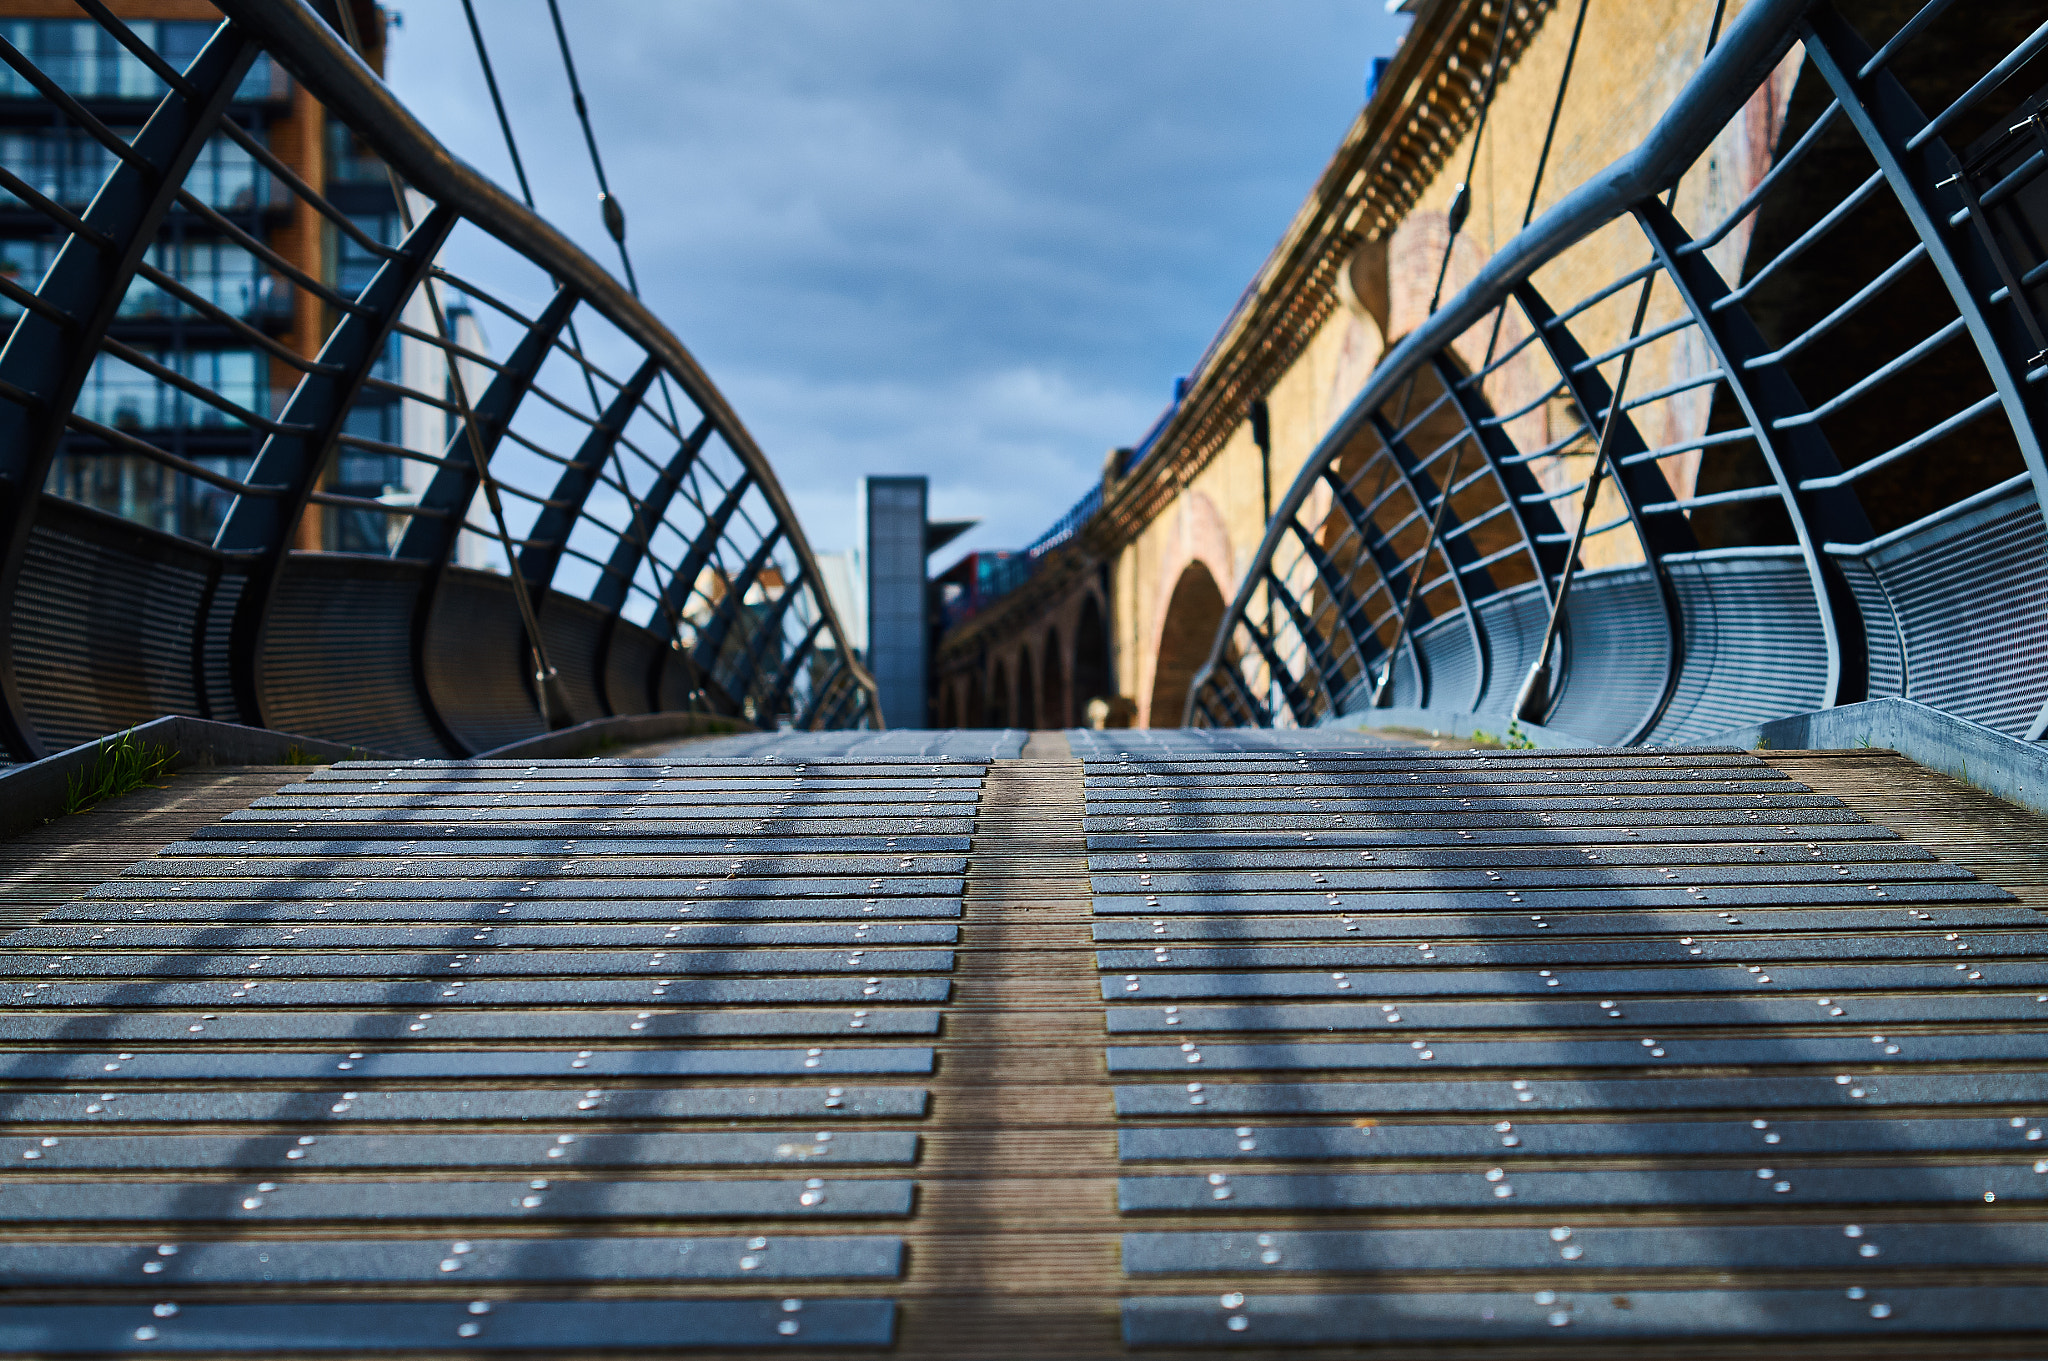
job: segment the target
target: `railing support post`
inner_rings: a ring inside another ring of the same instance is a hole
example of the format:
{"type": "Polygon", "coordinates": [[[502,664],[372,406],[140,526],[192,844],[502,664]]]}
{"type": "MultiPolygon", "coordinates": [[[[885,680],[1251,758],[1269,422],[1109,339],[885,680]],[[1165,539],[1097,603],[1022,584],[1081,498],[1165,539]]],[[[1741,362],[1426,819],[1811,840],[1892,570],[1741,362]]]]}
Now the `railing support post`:
{"type": "MultiPolygon", "coordinates": [[[[1696,550],[1697,542],[1684,516],[1645,517],[1640,507],[1674,498],[1674,493],[1660,468],[1651,463],[1631,464],[1626,460],[1649,449],[1625,411],[1614,414],[1606,464],[1657,584],[1664,612],[1668,641],[1666,677],[1658,700],[1624,740],[1624,745],[1637,743],[1655,727],[1675,691],[1683,660],[1684,624],[1677,593],[1662,562],[1666,554],[1696,550]]],[[[1601,430],[1615,395],[1574,335],[1530,282],[1524,281],[1514,295],[1590,431],[1601,430]]],[[[1533,693],[1537,679],[1534,672],[1524,687],[1532,692],[1518,697],[1516,713],[1532,712],[1538,704],[1547,712],[1551,699],[1533,693]]]]}
{"type": "Polygon", "coordinates": [[[1754,323],[1740,306],[1721,306],[1730,290],[1701,251],[1684,249],[1691,240],[1671,212],[1654,196],[1636,208],[1636,215],[1659,260],[1716,357],[1745,416],[1791,522],[1808,576],[1827,650],[1828,670],[1821,708],[1862,699],[1866,661],[1860,612],[1842,574],[1818,551],[1822,541],[1863,542],[1873,536],[1870,524],[1852,489],[1845,487],[1819,493],[1800,492],[1801,480],[1836,475],[1842,469],[1824,435],[1814,424],[1780,426],[1787,418],[1806,414],[1809,406],[1780,362],[1762,360],[1769,350],[1754,323]]]}
{"type": "MultiPolygon", "coordinates": [[[[2002,284],[1980,237],[1968,228],[1949,229],[1946,213],[1936,207],[1939,181],[1947,176],[1947,147],[1942,137],[1931,138],[1915,151],[1908,144],[1927,124],[1927,118],[1887,66],[1875,71],[1859,85],[1849,73],[1861,69],[1874,55],[1866,42],[1829,3],[1813,7],[1797,28],[1808,57],[1828,85],[1881,171],[1959,312],[2005,412],[2044,518],[2048,518],[2048,464],[2039,430],[2048,422],[2048,399],[2025,385],[2025,364],[2015,364],[2014,357],[2032,354],[2032,344],[2017,313],[2021,299],[2001,313],[1992,313],[1981,300],[1990,298],[2002,284]]],[[[2030,742],[2048,737],[2048,701],[2024,733],[2030,742]]]]}

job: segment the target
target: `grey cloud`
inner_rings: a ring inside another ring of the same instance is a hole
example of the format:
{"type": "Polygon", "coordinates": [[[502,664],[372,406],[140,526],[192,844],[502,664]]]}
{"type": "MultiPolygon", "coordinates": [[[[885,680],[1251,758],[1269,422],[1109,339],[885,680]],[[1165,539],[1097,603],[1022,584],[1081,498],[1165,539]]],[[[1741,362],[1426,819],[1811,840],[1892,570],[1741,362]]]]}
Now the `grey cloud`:
{"type": "MultiPolygon", "coordinates": [[[[635,262],[650,303],[703,360],[769,451],[819,547],[841,547],[852,534],[853,481],[863,473],[928,472],[940,511],[986,517],[970,545],[1023,544],[1087,487],[1107,446],[1137,439],[1278,236],[1358,106],[1364,67],[1392,47],[1397,30],[1371,0],[1027,4],[1004,0],[565,0],[564,11],[614,188],[628,211],[635,262]]],[[[594,188],[540,0],[477,0],[542,210],[605,262],[615,258],[597,223],[594,188]]],[[[393,36],[392,78],[402,97],[459,153],[508,184],[512,179],[455,0],[418,0],[393,36]]]]}

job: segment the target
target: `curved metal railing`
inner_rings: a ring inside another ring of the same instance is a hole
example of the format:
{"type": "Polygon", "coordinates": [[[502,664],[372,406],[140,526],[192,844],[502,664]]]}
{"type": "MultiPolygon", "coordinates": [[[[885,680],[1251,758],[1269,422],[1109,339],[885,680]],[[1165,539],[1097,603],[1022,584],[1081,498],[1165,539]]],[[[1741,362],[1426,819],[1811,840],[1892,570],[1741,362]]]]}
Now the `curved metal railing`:
{"type": "Polygon", "coordinates": [[[1486,264],[1469,285],[1392,349],[1281,500],[1190,696],[1187,722],[1200,725],[1311,724],[1386,703],[1505,727],[1540,647],[1623,356],[1636,356],[1609,445],[1613,475],[1593,506],[1577,578],[1562,608],[1562,659],[1523,716],[1599,743],[1683,743],[1773,717],[1900,694],[2031,740],[2048,728],[2048,471],[2040,436],[2048,305],[2048,137],[2039,114],[2048,32],[2038,8],[1927,3],[1874,43],[1831,2],[1753,0],[1642,144],[1544,213],[1486,264]],[[1639,330],[1629,325],[1643,286],[1651,302],[1639,330]]]}
{"type": "Polygon", "coordinates": [[[42,52],[35,22],[0,31],[8,95],[37,103],[37,128],[0,155],[0,305],[14,316],[0,363],[0,601],[0,740],[20,760],[170,712],[259,725],[406,754],[465,756],[578,720],[682,709],[816,728],[874,723],[873,687],[832,612],[812,553],[766,458],[692,355],[635,297],[568,239],[439,145],[305,0],[223,0],[218,28],[124,22],[92,2],[42,52]]]}

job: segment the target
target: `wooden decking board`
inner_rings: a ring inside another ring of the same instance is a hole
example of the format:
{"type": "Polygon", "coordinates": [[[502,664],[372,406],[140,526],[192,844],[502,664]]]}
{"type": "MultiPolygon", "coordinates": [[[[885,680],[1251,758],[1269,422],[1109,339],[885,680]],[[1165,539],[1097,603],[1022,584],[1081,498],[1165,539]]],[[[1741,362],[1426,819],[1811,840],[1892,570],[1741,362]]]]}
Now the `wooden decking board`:
{"type": "MultiPolygon", "coordinates": [[[[843,1178],[900,1183],[915,1176],[915,1169],[857,1162],[835,1171],[829,1163],[784,1161],[750,1168],[636,1167],[616,1173],[549,1163],[542,1158],[551,1125],[578,1139],[607,1128],[629,1137],[646,1126],[630,1123],[599,1125],[596,1120],[550,1119],[537,1130],[531,1122],[496,1120],[479,1125],[461,1121],[460,1093],[511,1092],[544,1096],[543,1108],[567,1111],[591,1077],[572,1073],[569,1061],[579,1042],[595,1049],[622,1043],[638,1048],[629,1037],[567,1041],[460,1046],[466,1050],[482,1048],[554,1049],[562,1059],[560,1075],[528,1081],[481,1080],[464,1083],[405,1081],[371,1082],[337,1073],[312,1087],[330,1089],[319,1100],[347,1102],[352,1093],[342,1090],[349,1081],[380,1090],[451,1091],[450,1124],[439,1118],[396,1127],[443,1134],[459,1148],[465,1131],[490,1127],[528,1135],[530,1162],[524,1170],[496,1166],[479,1173],[456,1167],[378,1169],[373,1172],[295,1167],[275,1161],[265,1169],[232,1174],[185,1171],[173,1173],[106,1172],[38,1173],[35,1162],[8,1159],[6,1185],[24,1188],[33,1181],[151,1185],[170,1180],[198,1198],[206,1220],[199,1223],[126,1226],[55,1221],[10,1227],[13,1240],[135,1242],[144,1258],[158,1239],[219,1238],[259,1241],[357,1241],[391,1232],[375,1220],[348,1224],[262,1222],[261,1212],[234,1214],[222,1198],[286,1199],[295,1183],[327,1183],[354,1197],[384,1197],[402,1235],[443,1240],[444,1251],[462,1252],[446,1244],[504,1236],[567,1237],[639,1233],[656,1235],[753,1234],[774,1242],[798,1236],[862,1235],[895,1240],[904,1219],[836,1216],[830,1197],[843,1178]],[[788,1196],[793,1207],[806,1175],[825,1175],[828,1200],[817,1216],[756,1222],[694,1219],[687,1214],[660,1220],[570,1217],[549,1222],[545,1203],[575,1182],[680,1181],[718,1185],[767,1179],[777,1184],[773,1197],[788,1196]],[[402,1197],[405,1185],[434,1186],[480,1178],[506,1189],[504,1218],[436,1223],[409,1212],[402,1197]],[[537,1172],[548,1185],[534,1188],[539,1205],[530,1210],[514,1201],[537,1172]],[[275,1192],[251,1184],[268,1175],[283,1187],[275,1192]]],[[[522,1298],[539,1300],[589,1294],[623,1302],[619,1315],[589,1315],[597,1341],[606,1327],[618,1327],[621,1339],[646,1331],[624,1301],[703,1300],[721,1306],[756,1302],[762,1317],[748,1327],[767,1327],[759,1340],[790,1347],[773,1325],[791,1321],[778,1301],[797,1298],[811,1303],[814,1313],[796,1318],[815,1317],[830,1325],[834,1301],[890,1300],[895,1281],[856,1278],[733,1283],[664,1281],[665,1269],[658,1260],[649,1260],[647,1281],[464,1283],[459,1270],[429,1273],[429,1279],[342,1287],[334,1283],[304,1287],[283,1280],[265,1285],[181,1285],[173,1292],[152,1290],[144,1274],[67,1287],[17,1287],[0,1296],[0,1338],[22,1319],[21,1309],[70,1303],[125,1307],[171,1298],[180,1307],[165,1324],[145,1323],[167,1338],[191,1319],[203,1325],[208,1316],[236,1301],[305,1301],[309,1328],[316,1316],[343,1330],[336,1338],[356,1337],[372,1350],[389,1350],[391,1337],[378,1332],[375,1309],[323,1314],[312,1306],[322,1301],[439,1301],[458,1318],[475,1298],[504,1303],[522,1298]]],[[[20,838],[9,848],[19,868],[17,883],[28,890],[22,916],[32,917],[118,874],[125,865],[191,833],[311,772],[295,769],[288,772],[223,772],[129,797],[82,818],[20,838]],[[80,830],[99,833],[97,841],[74,841],[80,830]]],[[[655,1127],[713,1129],[733,1127],[779,1131],[787,1141],[810,1141],[821,1125],[830,1135],[889,1124],[866,1119],[842,1120],[826,1109],[828,1092],[880,1086],[920,1089],[929,1084],[917,1076],[828,1077],[821,1075],[780,1079],[594,1080],[602,1091],[624,1093],[646,1087],[723,1088],[811,1091],[808,1115],[765,1120],[666,1119],[655,1127]]],[[[241,1136],[280,1131],[292,1137],[309,1128],[314,1139],[328,1136],[333,1120],[246,1125],[164,1124],[142,1127],[111,1127],[84,1115],[74,1125],[27,1127],[17,1120],[0,1141],[7,1155],[36,1152],[43,1136],[74,1140],[105,1135],[146,1139],[205,1133],[241,1136]]],[[[700,1042],[713,1047],[804,1049],[923,1046],[920,1037],[868,1038],[849,1030],[833,1034],[779,1042],[713,1039],[700,1042]]],[[[65,955],[107,949],[93,944],[94,926],[82,925],[62,929],[72,939],[22,956],[25,963],[62,962],[65,955]]],[[[334,875],[317,886],[337,895],[348,891],[349,859],[344,857],[291,866],[296,871],[334,875]]],[[[616,975],[632,979],[645,971],[649,951],[658,945],[615,949],[616,975]]],[[[292,1043],[243,1043],[231,1047],[312,1051],[341,1059],[348,1042],[292,1043]]],[[[92,1087],[79,1083],[42,1083],[41,1088],[72,1092],[78,1102],[105,1101],[92,1087]]],[[[109,1048],[101,1045],[67,1045],[63,1039],[65,1015],[45,1013],[55,1025],[42,1047],[109,1048]]],[[[321,948],[316,932],[298,942],[268,946],[269,957],[321,948]]],[[[450,957],[460,944],[404,960],[405,967],[416,969],[450,957]]],[[[261,978],[254,992],[231,1003],[238,1012],[261,1012],[261,978]]],[[[234,874],[232,865],[205,867],[186,864],[178,867],[176,875],[234,874]]],[[[152,1091],[206,1090],[206,1082],[167,1082],[149,1085],[152,1091]]],[[[167,892],[140,895],[132,900],[145,911],[138,920],[151,921],[150,901],[171,895],[167,892]]],[[[351,957],[402,959],[404,951],[349,950],[351,957]]],[[[879,872],[888,865],[887,877],[900,878],[893,858],[862,866],[863,873],[879,872]]],[[[681,851],[718,854],[720,846],[694,841],[679,844],[681,851]]],[[[657,922],[669,919],[665,905],[652,903],[640,914],[657,922]]],[[[264,953],[237,950],[233,963],[261,963],[264,953]]],[[[462,1006],[462,997],[449,986],[446,1000],[428,1005],[445,1008],[462,1006]]],[[[246,1084],[250,1089],[301,1089],[308,1083],[246,1084]]],[[[664,1011],[674,1007],[651,992],[643,1006],[664,1011]]],[[[451,986],[467,977],[434,964],[451,986]]],[[[275,1013],[283,1033],[289,1035],[290,1013],[275,1013]]],[[[477,1345],[506,1344],[484,1330],[477,1345]]],[[[11,988],[34,990],[34,973],[11,988]]],[[[0,1094],[0,1127],[6,1127],[6,1097],[0,1094]]],[[[23,1000],[7,988],[0,989],[17,1008],[23,1000]]],[[[199,1023],[200,1006],[181,1013],[199,1023]]],[[[372,1120],[358,1129],[391,1129],[372,1120]]],[[[102,1313],[93,1318],[116,1322],[120,1315],[102,1313]]],[[[279,852],[291,856],[290,843],[282,843],[279,852]]],[[[944,955],[932,955],[924,961],[935,965],[944,955]]],[[[475,963],[485,964],[485,954],[472,954],[475,963]]],[[[488,951],[488,944],[477,944],[470,951],[488,951]]],[[[130,1350],[145,1339],[128,1340],[130,1350]]],[[[790,955],[793,966],[804,957],[790,955]]],[[[121,1079],[101,1079],[112,1086],[121,1079]]]]}
{"type": "Polygon", "coordinates": [[[2032,907],[2048,910],[2048,818],[1997,799],[1959,781],[1920,766],[1894,752],[1880,749],[1854,749],[1846,751],[1759,752],[1761,759],[1819,792],[1833,795],[1865,817],[2004,888],[2032,907]]]}
{"type": "MultiPolygon", "coordinates": [[[[1125,1233],[1485,1228],[1488,1232],[1541,1236],[1557,1224],[1690,1228],[1732,1234],[1767,1225],[1839,1226],[1853,1216],[1881,1236],[1933,1225],[2017,1224],[2048,1233],[2048,1197],[1994,1205],[1923,1202],[1883,1207],[1813,1204],[1609,1206],[1559,1213],[1508,1200],[1469,1209],[1315,1212],[1118,1214],[1118,1178],[1206,1172],[1205,1162],[1119,1164],[1113,1088],[1165,1079],[1105,1072],[1105,1044],[1319,1042],[1327,1032],[1106,1036],[1083,819],[1083,765],[1060,735],[1036,734],[1018,757],[990,763],[977,806],[951,984],[938,1037],[715,1038],[718,1048],[932,1045],[938,1060],[931,1077],[831,1078],[844,1086],[918,1087],[930,1094],[923,1118],[845,1121],[836,1129],[915,1131],[923,1142],[914,1168],[869,1164],[824,1175],[916,1181],[915,1211],[906,1219],[745,1224],[697,1219],[370,1223],[251,1226],[221,1220],[175,1231],[191,1240],[268,1235],[300,1241],[550,1239],[632,1234],[662,1236],[883,1234],[905,1242],[905,1273],[896,1281],[602,1280],[465,1286],[459,1276],[415,1282],[180,1286],[174,1296],[197,1311],[209,1302],[586,1298],[612,1301],[897,1300],[895,1355],[941,1359],[1130,1356],[1120,1336],[1122,1301],[1163,1297],[1479,1295],[1552,1289],[1602,1305],[1646,1291],[1757,1290],[1793,1282],[1825,1289],[2048,1284],[2048,1270],[1994,1262],[1776,1272],[1607,1266],[1595,1275],[1497,1270],[1125,1275],[1120,1254],[1125,1233]]],[[[1879,751],[1760,754],[1770,766],[2038,907],[2048,907],[2048,823],[1879,751]]],[[[297,768],[198,772],[0,845],[0,921],[26,921],[116,875],[128,865],[313,771],[297,768]]],[[[2035,1356],[2048,1336],[2048,1309],[2041,1332],[2027,1337],[1851,1337],[1775,1340],[1608,1340],[1568,1329],[1535,1340],[1375,1346],[1374,1355],[1499,1357],[1666,1353],[1675,1358],[1782,1356],[1791,1345],[1820,1357],[1895,1355],[2035,1356]]],[[[1791,1177],[1808,1168],[2008,1166],[2019,1153],[1942,1156],[1851,1154],[1776,1158],[1791,1177]]],[[[739,1181],[805,1176],[806,1169],[679,1166],[554,1172],[549,1179],[739,1181]]],[[[140,1275],[90,1286],[10,1288],[0,1281],[0,1303],[153,1301],[159,1295],[140,1275]]],[[[1746,1169],[1749,1156],[1523,1158],[1513,1168],[1746,1169]]],[[[123,1171],[56,1174],[55,1181],[151,1184],[167,1175],[213,1197],[267,1174],[123,1171]]],[[[16,1158],[46,1132],[6,1120],[0,1091],[0,1189],[50,1177],[16,1158]]],[[[34,1241],[148,1244],[164,1235],[147,1227],[52,1223],[29,1232],[34,1241]]],[[[405,1184],[474,1179],[475,1174],[418,1168],[364,1174],[307,1166],[290,1179],[405,1184]]],[[[1723,1024],[1712,1035],[1860,1034],[1853,1015],[1831,1024],[1723,1024]]],[[[1228,1176],[1361,1171],[1362,1164],[1261,1161],[1230,1160],[1228,1176]]],[[[1480,1174],[1485,1158],[1375,1159],[1372,1170],[1480,1174]]],[[[156,1135],[292,1133],[314,1127],[292,1124],[153,1126],[156,1135]]],[[[584,1080],[566,1073],[543,1081],[473,1080],[467,1089],[571,1091],[584,1080]]],[[[1457,1039],[1583,1036],[1584,1026],[1458,1031],[1457,1039]]],[[[826,1079],[716,1078],[681,1085],[771,1089],[825,1085],[826,1079]]],[[[1591,1118],[1626,1126],[1694,1113],[1546,1114],[1537,1108],[1519,1120],[1591,1118]]],[[[1995,1023],[1894,1023],[1899,1035],[2009,1029],[1995,1023]]],[[[1230,1354],[1272,1360],[1306,1353],[1245,1338],[1230,1354]]],[[[1214,1082],[1317,1081],[1323,1074],[1216,1073],[1214,1082]]],[[[1529,1070],[1546,1082],[1601,1083],[1607,1070],[1529,1070]]],[[[1129,749],[1138,766],[1184,739],[1155,733],[1129,749]]],[[[335,1045],[287,1038],[232,1046],[326,1052],[335,1045]]],[[[2014,1072],[2013,1064],[1946,1062],[1917,1071],[2014,1072]]],[[[1213,1348],[1168,1346],[1141,1353],[1173,1361],[1216,1355],[1213,1348]]],[[[460,1050],[548,1048],[535,1040],[473,1040],[460,1050]]],[[[1256,1126],[1338,1124],[1332,1116],[1257,1117],[1256,1126]]],[[[532,1124],[496,1120],[444,1128],[534,1133],[532,1124]]],[[[669,1119],[655,1128],[732,1129],[727,1120],[669,1119]]],[[[1193,1109],[1147,1127],[1220,1123],[1193,1109]]],[[[576,1134],[649,1128],[591,1118],[576,1134]]],[[[1424,1114],[1384,1117],[1386,1123],[1494,1119],[1424,1114]]],[[[12,1047],[108,1049],[59,1037],[12,1047]]],[[[450,1083],[392,1080],[378,1088],[444,1090],[450,1083]]],[[[827,1357],[799,1339],[776,1354],[827,1357]]],[[[831,758],[813,743],[805,759],[821,774],[831,758]]],[[[793,1121],[747,1121],[736,1127],[796,1130],[793,1121]]],[[[604,1090],[671,1084],[607,1079],[604,1090]]],[[[528,1171],[490,1173],[515,1190],[528,1171]]],[[[1756,1073],[1741,1064],[1687,1075],[1756,1073]]],[[[1868,1116],[1890,1120],[1917,1112],[1871,1109],[1868,1116]]],[[[1333,848],[1333,864],[1349,864],[1357,852],[1333,848]]],[[[677,841],[677,855],[716,849],[677,841]]],[[[91,1100],[90,1084],[60,1084],[91,1100]]]]}
{"type": "Polygon", "coordinates": [[[1020,761],[993,765],[977,820],[956,981],[959,1011],[949,1018],[948,1040],[973,1049],[948,1055],[934,1088],[934,1123],[952,1128],[928,1144],[918,1237],[913,1238],[901,1343],[905,1355],[968,1358],[1016,1356],[1026,1338],[1052,1356],[1116,1355],[1117,1238],[1114,1191],[1116,1155],[1097,1040],[1085,842],[1080,823],[1081,765],[1067,756],[1063,739],[1035,735],[1020,761]],[[1023,1167],[1010,1149],[1034,1149],[1023,1167]]]}
{"type": "Polygon", "coordinates": [[[0,841],[0,927],[38,921],[44,913],[117,875],[121,870],[262,797],[311,776],[316,766],[188,768],[163,778],[157,785],[0,841]]]}

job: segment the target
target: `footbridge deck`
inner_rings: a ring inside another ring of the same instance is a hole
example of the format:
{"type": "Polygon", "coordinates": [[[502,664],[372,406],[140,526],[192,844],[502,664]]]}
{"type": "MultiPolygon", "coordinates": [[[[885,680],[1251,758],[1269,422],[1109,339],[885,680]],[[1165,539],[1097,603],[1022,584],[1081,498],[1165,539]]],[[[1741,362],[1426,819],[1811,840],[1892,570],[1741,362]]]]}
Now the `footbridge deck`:
{"type": "Polygon", "coordinates": [[[2048,858],[2042,820],[1882,752],[1444,751],[1293,732],[801,734],[703,740],[602,761],[406,762],[196,772],[0,846],[10,934],[0,957],[0,1354],[886,1353],[939,1357],[1279,1356],[1365,1344],[1389,1354],[1733,1354],[2035,1355],[2048,1337],[2048,858]]]}

